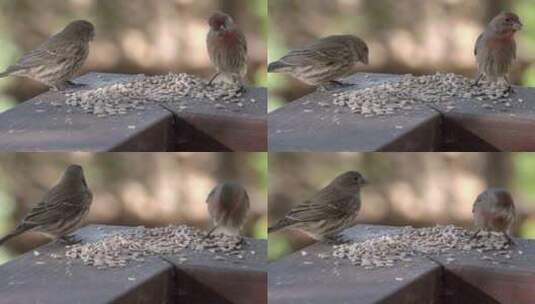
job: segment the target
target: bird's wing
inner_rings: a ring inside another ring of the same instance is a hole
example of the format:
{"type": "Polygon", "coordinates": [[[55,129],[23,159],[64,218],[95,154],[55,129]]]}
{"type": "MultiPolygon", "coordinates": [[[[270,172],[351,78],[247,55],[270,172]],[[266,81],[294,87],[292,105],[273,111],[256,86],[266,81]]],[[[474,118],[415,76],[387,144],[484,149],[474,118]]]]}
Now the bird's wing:
{"type": "Polygon", "coordinates": [[[299,66],[316,65],[319,63],[328,64],[346,60],[345,58],[352,55],[351,54],[350,50],[343,44],[333,41],[324,39],[313,43],[304,48],[293,50],[279,60],[290,66],[299,66]]]}
{"type": "Polygon", "coordinates": [[[75,55],[80,49],[81,45],[68,41],[64,41],[61,37],[56,35],[50,38],[38,47],[29,51],[23,55],[13,67],[13,70],[24,68],[29,68],[44,64],[45,63],[58,62],[58,63],[75,55]]]}
{"type": "Polygon", "coordinates": [[[335,218],[353,214],[356,210],[346,207],[350,204],[355,203],[355,196],[345,196],[324,204],[313,200],[303,202],[291,210],[287,216],[287,218],[291,219],[297,222],[308,222],[319,221],[328,218],[335,218]]]}
{"type": "Polygon", "coordinates": [[[73,214],[78,212],[86,206],[79,203],[87,199],[84,193],[77,191],[74,193],[67,195],[57,190],[59,188],[52,188],[45,196],[34,208],[33,207],[23,220],[23,223],[33,225],[39,225],[60,220],[73,214]]]}
{"type": "Polygon", "coordinates": [[[479,48],[480,48],[483,38],[484,33],[483,35],[483,33],[477,38],[474,50],[474,55],[477,56],[479,48]]]}

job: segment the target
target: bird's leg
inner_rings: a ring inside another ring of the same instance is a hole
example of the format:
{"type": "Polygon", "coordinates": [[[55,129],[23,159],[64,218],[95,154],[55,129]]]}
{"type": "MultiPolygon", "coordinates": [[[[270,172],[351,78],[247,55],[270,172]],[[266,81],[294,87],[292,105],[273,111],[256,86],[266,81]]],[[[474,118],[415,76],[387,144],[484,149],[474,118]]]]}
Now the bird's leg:
{"type": "Polygon", "coordinates": [[[478,76],[477,76],[475,81],[472,85],[472,87],[479,87],[480,85],[480,83],[483,77],[483,74],[481,73],[479,73],[478,76]]]}
{"type": "Polygon", "coordinates": [[[330,83],[335,85],[345,87],[349,86],[353,86],[354,84],[341,81],[337,80],[331,80],[330,83]]]}
{"type": "Polygon", "coordinates": [[[237,92],[237,93],[241,93],[243,94],[247,92],[247,90],[245,86],[246,85],[244,85],[241,83],[240,82],[239,88],[237,92]]]}
{"type": "Polygon", "coordinates": [[[342,234],[337,234],[335,235],[331,235],[326,237],[327,242],[330,244],[338,245],[342,244],[349,243],[351,240],[347,238],[342,234]]]}
{"type": "Polygon", "coordinates": [[[53,85],[52,88],[55,91],[62,91],[70,89],[74,89],[84,87],[88,85],[84,84],[79,84],[68,80],[58,84],[53,85]]]}
{"type": "Polygon", "coordinates": [[[215,73],[209,81],[208,84],[209,86],[213,85],[213,83],[218,76],[220,76],[220,74],[222,73],[218,72],[216,73],[215,73]]]}
{"type": "Polygon", "coordinates": [[[517,243],[513,240],[512,236],[511,238],[507,232],[503,232],[504,235],[507,240],[507,244],[511,246],[517,245],[515,244],[517,243]]]}
{"type": "Polygon", "coordinates": [[[476,230],[474,234],[473,234],[469,240],[471,241],[472,240],[476,238],[477,238],[477,237],[481,231],[482,230],[477,229],[479,230],[476,230]]]}
{"type": "Polygon", "coordinates": [[[87,85],[88,84],[76,83],[72,81],[68,80],[65,83],[69,86],[75,88],[86,87],[87,85]]]}
{"type": "Polygon", "coordinates": [[[78,239],[75,235],[72,235],[68,236],[64,236],[59,238],[59,241],[64,244],[67,245],[72,245],[80,243],[82,240],[83,239],[78,239]]]}
{"type": "Polygon", "coordinates": [[[507,85],[507,88],[505,92],[503,93],[507,93],[514,94],[515,92],[515,91],[512,86],[508,76],[506,75],[505,74],[504,79],[507,85]]]}

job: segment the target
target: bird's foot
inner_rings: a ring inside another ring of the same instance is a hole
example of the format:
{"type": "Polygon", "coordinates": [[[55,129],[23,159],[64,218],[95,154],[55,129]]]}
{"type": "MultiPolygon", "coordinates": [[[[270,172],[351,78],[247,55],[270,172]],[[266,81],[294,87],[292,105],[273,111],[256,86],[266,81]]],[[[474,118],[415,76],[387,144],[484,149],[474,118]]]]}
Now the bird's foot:
{"type": "Polygon", "coordinates": [[[321,92],[327,92],[346,88],[351,87],[355,84],[349,83],[347,83],[336,80],[332,80],[325,84],[321,85],[318,87],[318,91],[321,92]]]}
{"type": "Polygon", "coordinates": [[[507,239],[507,243],[506,244],[510,246],[516,246],[516,243],[512,237],[511,237],[506,233],[504,233],[505,238],[507,239]]]}
{"type": "Polygon", "coordinates": [[[245,94],[247,91],[246,87],[245,86],[241,84],[239,87],[239,90],[238,88],[237,93],[245,94]]]}
{"type": "Polygon", "coordinates": [[[79,243],[82,242],[82,239],[77,238],[75,235],[72,235],[68,236],[64,236],[59,238],[58,241],[63,244],[66,245],[74,245],[79,243]]]}
{"type": "Polygon", "coordinates": [[[53,86],[52,88],[54,91],[58,91],[73,90],[89,86],[86,84],[77,83],[70,81],[66,81],[61,84],[53,86]]]}
{"type": "Polygon", "coordinates": [[[326,240],[328,244],[334,245],[338,245],[345,244],[351,242],[351,239],[348,238],[342,234],[339,234],[335,235],[326,237],[326,240]]]}
{"type": "Polygon", "coordinates": [[[510,84],[504,92],[504,94],[515,94],[516,92],[516,91],[510,84]]]}
{"type": "Polygon", "coordinates": [[[479,233],[482,231],[478,230],[476,231],[475,231],[473,235],[470,237],[469,241],[472,241],[474,239],[479,239],[479,233]]]}
{"type": "Polygon", "coordinates": [[[478,87],[478,88],[481,87],[481,83],[479,81],[475,81],[471,84],[471,88],[478,87]]]}

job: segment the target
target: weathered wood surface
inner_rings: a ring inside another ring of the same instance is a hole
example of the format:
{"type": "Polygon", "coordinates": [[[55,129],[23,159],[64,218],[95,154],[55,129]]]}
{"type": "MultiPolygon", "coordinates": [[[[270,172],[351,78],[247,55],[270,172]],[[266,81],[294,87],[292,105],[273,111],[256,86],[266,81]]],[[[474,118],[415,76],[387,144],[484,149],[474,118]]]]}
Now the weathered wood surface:
{"type": "Polygon", "coordinates": [[[255,88],[249,87],[243,97],[242,108],[235,103],[224,104],[224,108],[218,109],[214,107],[214,103],[206,100],[186,100],[179,105],[175,103],[166,105],[175,115],[177,119],[177,129],[179,130],[176,145],[178,150],[198,151],[210,150],[229,151],[267,151],[267,90],[263,88],[255,88]]]}
{"type": "MultiPolygon", "coordinates": [[[[249,88],[246,98],[255,100],[255,103],[245,103],[238,113],[235,105],[231,105],[224,109],[216,109],[213,101],[182,98],[180,104],[171,104],[165,105],[147,104],[145,111],[131,112],[127,115],[102,118],[84,113],[81,109],[65,105],[65,96],[58,92],[48,92],[34,98],[0,115],[0,151],[88,151],[92,152],[111,151],[139,152],[180,151],[265,151],[267,147],[267,96],[266,89],[258,88],[249,88]],[[181,110],[184,104],[187,108],[181,110]]],[[[84,89],[100,87],[131,79],[134,75],[92,73],[79,78],[76,82],[86,84],[84,89]]]]}
{"type": "MultiPolygon", "coordinates": [[[[0,114],[0,151],[32,152],[39,151],[89,151],[93,152],[108,151],[167,151],[169,138],[173,135],[170,126],[173,120],[173,115],[161,107],[154,105],[148,106],[146,110],[141,112],[132,112],[125,116],[117,117],[100,118],[84,113],[81,109],[64,105],[66,98],[63,93],[50,91],[25,102],[11,110],[0,114]]],[[[108,74],[89,74],[76,80],[76,82],[86,84],[88,89],[128,80],[132,76],[108,74]]]]}
{"type": "MultiPolygon", "coordinates": [[[[484,147],[485,151],[535,151],[535,132],[532,131],[535,127],[535,92],[533,88],[515,87],[515,93],[511,96],[512,100],[509,107],[504,104],[491,104],[492,108],[488,109],[483,107],[484,101],[462,100],[457,100],[453,105],[456,107],[450,111],[439,106],[437,107],[443,114],[444,125],[443,126],[444,130],[458,129],[461,132],[450,132],[450,135],[445,138],[446,141],[457,141],[456,146],[466,151],[463,147],[470,146],[471,141],[467,140],[463,140],[462,132],[480,140],[482,144],[478,147],[484,147]],[[521,98],[522,102],[518,101],[521,98]]],[[[471,151],[482,150],[480,149],[467,149],[471,151]]]]}
{"type": "MultiPolygon", "coordinates": [[[[392,268],[368,270],[361,267],[351,265],[349,261],[332,258],[320,259],[317,254],[332,254],[332,245],[320,243],[314,245],[268,265],[269,279],[268,295],[271,303],[275,304],[298,303],[352,303],[363,304],[394,303],[398,304],[411,303],[437,303],[442,304],[483,303],[522,304],[533,303],[533,288],[535,284],[535,242],[521,240],[516,250],[521,250],[523,254],[514,256],[510,259],[502,259],[499,264],[494,264],[490,261],[481,260],[481,256],[478,252],[453,254],[454,262],[443,257],[419,257],[410,262],[399,263],[392,268]]],[[[346,236],[354,240],[364,240],[373,237],[398,232],[399,228],[392,227],[359,225],[344,232],[346,236]]]]}
{"type": "MultiPolygon", "coordinates": [[[[313,93],[275,111],[268,115],[270,151],[415,151],[535,151],[535,133],[531,131],[535,126],[535,91],[531,88],[516,87],[516,93],[511,96],[513,100],[509,106],[502,104],[495,105],[490,109],[485,108],[482,101],[461,99],[451,101],[447,106],[454,106],[453,110],[441,104],[415,106],[413,110],[401,112],[390,116],[366,118],[357,114],[350,113],[349,109],[332,105],[333,99],[332,93],[313,93]],[[322,107],[320,103],[329,104],[329,107],[322,107]]],[[[379,74],[357,74],[343,81],[355,84],[351,89],[369,87],[382,82],[398,80],[400,76],[379,74]]]]}
{"type": "Polygon", "coordinates": [[[433,259],[445,267],[446,273],[443,289],[444,303],[466,303],[467,295],[462,296],[462,292],[453,292],[457,289],[465,289],[476,296],[472,302],[476,303],[475,299],[480,299],[478,303],[503,303],[526,304],[535,302],[535,241],[523,240],[517,240],[511,260],[501,256],[496,257],[489,253],[481,254],[477,252],[466,253],[462,252],[456,253],[454,261],[449,261],[444,257],[438,257],[433,259]],[[482,260],[483,255],[491,257],[492,260],[482,260]]]}
{"type": "MultiPolygon", "coordinates": [[[[393,303],[397,304],[414,303],[436,303],[438,299],[438,287],[440,283],[440,266],[434,262],[424,258],[416,258],[411,262],[401,263],[393,268],[373,270],[367,270],[354,266],[347,260],[335,259],[330,255],[332,251],[332,244],[318,243],[279,261],[273,262],[268,265],[269,280],[268,295],[271,303],[276,304],[307,303],[311,304],[338,303],[393,303]],[[320,253],[329,255],[329,259],[322,259],[318,257],[320,253]],[[304,250],[307,256],[302,256],[304,250]]],[[[350,230],[346,230],[346,235],[354,240],[363,240],[397,231],[389,227],[373,226],[359,226],[350,230]]]]}
{"type": "Polygon", "coordinates": [[[188,259],[184,263],[177,257],[165,257],[168,261],[175,265],[179,275],[178,303],[221,303],[221,299],[225,299],[226,303],[241,303],[245,304],[252,303],[267,303],[267,241],[249,240],[247,241],[247,249],[244,253],[243,258],[221,256],[225,260],[214,260],[214,255],[207,252],[197,252],[187,251],[180,257],[188,259]]]}
{"type": "MultiPolygon", "coordinates": [[[[146,258],[143,263],[129,263],[127,267],[102,270],[89,266],[82,265],[79,261],[70,261],[65,258],[60,259],[52,258],[50,254],[64,255],[65,248],[57,243],[48,244],[38,249],[38,256],[31,252],[0,266],[0,304],[17,304],[38,303],[45,304],[80,303],[84,304],[115,303],[138,303],[143,304],[170,303],[267,303],[266,276],[265,267],[266,241],[247,239],[246,249],[250,251],[241,259],[228,258],[222,261],[215,259],[215,254],[207,252],[197,252],[186,250],[179,257],[171,256],[146,258]],[[256,302],[250,302],[245,296],[250,296],[256,302]],[[227,274],[231,279],[226,282],[227,274]],[[191,296],[192,291],[198,292],[191,296]],[[238,297],[234,295],[244,293],[238,297]],[[187,260],[181,260],[185,256],[187,260]]],[[[110,233],[131,229],[127,227],[97,226],[89,226],[76,232],[86,242],[95,241],[110,233]]]]}
{"type": "MultiPolygon", "coordinates": [[[[268,136],[269,150],[275,152],[310,151],[318,152],[361,151],[423,151],[433,150],[437,144],[438,129],[440,122],[440,114],[433,109],[423,106],[417,106],[412,112],[383,117],[364,118],[351,112],[347,107],[334,106],[332,92],[327,93],[317,92],[304,97],[285,106],[273,112],[268,115],[268,136]],[[324,107],[320,103],[330,105],[324,107]]],[[[374,86],[384,82],[399,80],[398,76],[379,74],[356,74],[343,82],[355,84],[352,88],[364,88],[374,86]]]]}

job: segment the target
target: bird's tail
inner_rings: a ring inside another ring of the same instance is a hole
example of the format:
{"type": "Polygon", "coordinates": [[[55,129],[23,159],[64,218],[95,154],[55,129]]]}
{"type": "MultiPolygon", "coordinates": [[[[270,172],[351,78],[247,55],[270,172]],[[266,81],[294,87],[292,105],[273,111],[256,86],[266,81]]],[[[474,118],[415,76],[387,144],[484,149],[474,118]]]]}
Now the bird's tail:
{"type": "Polygon", "coordinates": [[[288,64],[285,63],[281,61],[275,61],[277,62],[270,63],[268,67],[268,71],[269,73],[273,73],[282,72],[283,70],[284,69],[289,67],[288,64]]]}
{"type": "Polygon", "coordinates": [[[35,227],[33,226],[27,225],[23,223],[23,224],[18,225],[15,230],[14,230],[0,239],[0,246],[1,246],[6,242],[12,238],[17,236],[25,232],[33,229],[35,227]]]}
{"type": "Polygon", "coordinates": [[[20,231],[16,230],[6,235],[0,239],[0,246],[1,246],[6,242],[12,238],[19,235],[25,231],[20,231]]]}
{"type": "Polygon", "coordinates": [[[0,78],[3,78],[9,76],[9,73],[6,71],[0,73],[0,78]]]}

